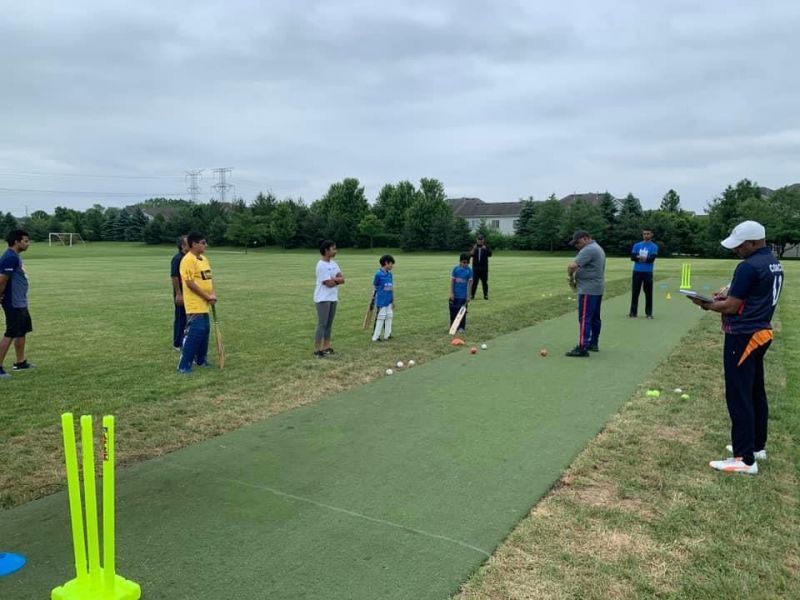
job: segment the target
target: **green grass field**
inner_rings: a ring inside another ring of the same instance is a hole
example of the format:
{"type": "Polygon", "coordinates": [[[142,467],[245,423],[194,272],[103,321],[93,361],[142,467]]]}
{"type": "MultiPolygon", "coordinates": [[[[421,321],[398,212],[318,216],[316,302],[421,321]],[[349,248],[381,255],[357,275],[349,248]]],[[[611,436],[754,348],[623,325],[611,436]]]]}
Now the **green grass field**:
{"type": "MultiPolygon", "coordinates": [[[[320,361],[311,356],[315,316],[312,298],[315,253],[209,249],[220,300],[218,309],[226,341],[227,369],[199,372],[188,378],[175,375],[177,355],[171,351],[172,311],[168,270],[172,249],[119,244],[95,244],[69,249],[34,246],[25,256],[31,282],[31,308],[35,329],[29,340],[29,357],[39,368],[0,383],[0,462],[0,501],[5,509],[62,488],[59,413],[114,413],[118,419],[118,460],[124,463],[141,461],[357,386],[379,376],[398,359],[424,362],[453,351],[446,336],[448,275],[456,256],[397,253],[395,339],[386,344],[371,344],[361,325],[379,252],[342,250],[337,259],[347,278],[333,332],[337,358],[320,361]]],[[[685,344],[705,349],[699,353],[676,352],[655,374],[652,384],[667,388],[675,381],[694,392],[691,404],[634,397],[616,420],[582,454],[554,492],[540,504],[464,589],[462,598],[793,597],[798,573],[798,437],[796,352],[798,324],[786,307],[797,295],[796,266],[789,263],[780,337],[769,357],[775,458],[757,484],[696,469],[721,451],[727,425],[721,389],[719,342],[715,318],[704,319],[685,344]],[[733,503],[756,507],[756,514],[729,522],[713,519],[733,503]],[[750,547],[759,549],[744,561],[745,571],[731,567],[750,547]],[[701,460],[685,458],[693,452],[702,453],[701,460]]],[[[469,341],[483,341],[575,310],[565,280],[566,257],[503,253],[492,259],[491,301],[476,300],[470,312],[469,341]]],[[[628,259],[609,260],[607,297],[628,293],[630,265],[628,259]]],[[[695,280],[729,277],[734,261],[692,261],[695,280]]],[[[658,276],[678,278],[681,260],[658,263],[658,276]]],[[[572,336],[551,352],[566,350],[575,342],[572,336]]],[[[664,294],[656,283],[656,317],[664,294]]]]}
{"type": "MultiPolygon", "coordinates": [[[[382,375],[385,368],[400,359],[424,361],[453,350],[446,342],[449,273],[458,257],[439,254],[398,254],[395,274],[397,303],[394,340],[384,345],[373,345],[361,326],[380,252],[341,251],[337,259],[346,276],[332,336],[338,357],[322,362],[312,356],[316,315],[312,298],[316,252],[239,252],[226,249],[209,249],[219,296],[218,311],[226,347],[226,371],[199,372],[188,378],[174,375],[178,356],[171,351],[172,309],[169,275],[170,248],[128,244],[93,244],[71,248],[34,246],[24,255],[31,282],[30,301],[35,330],[28,342],[29,359],[39,365],[35,372],[17,374],[2,384],[5,400],[0,421],[0,461],[12,467],[0,473],[0,505],[8,507],[59,488],[57,420],[61,412],[117,414],[120,422],[121,463],[145,459],[351,387],[382,375]]],[[[490,302],[476,301],[470,315],[470,339],[488,339],[574,309],[564,277],[568,257],[546,258],[509,254],[493,258],[490,302]]],[[[608,266],[609,291],[613,294],[627,290],[629,262],[613,259],[608,266]]]]}

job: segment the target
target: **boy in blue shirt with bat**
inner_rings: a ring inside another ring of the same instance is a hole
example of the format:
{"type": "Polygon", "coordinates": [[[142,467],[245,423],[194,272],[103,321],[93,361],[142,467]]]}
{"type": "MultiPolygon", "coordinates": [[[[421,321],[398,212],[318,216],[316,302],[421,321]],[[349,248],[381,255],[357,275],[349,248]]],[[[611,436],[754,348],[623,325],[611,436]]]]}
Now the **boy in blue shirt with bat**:
{"type": "Polygon", "coordinates": [[[379,259],[380,267],[373,278],[374,296],[375,305],[378,310],[372,340],[376,342],[380,340],[381,331],[383,331],[383,339],[388,340],[392,334],[393,312],[394,305],[393,278],[391,271],[396,260],[389,254],[383,256],[379,259]]]}
{"type": "MultiPolygon", "coordinates": [[[[459,312],[462,307],[467,308],[469,299],[469,291],[472,285],[473,273],[472,269],[469,265],[471,257],[470,253],[460,253],[459,264],[454,267],[451,273],[449,305],[451,327],[454,322],[459,312]]],[[[466,327],[466,315],[465,313],[456,331],[463,333],[466,327]]]]}

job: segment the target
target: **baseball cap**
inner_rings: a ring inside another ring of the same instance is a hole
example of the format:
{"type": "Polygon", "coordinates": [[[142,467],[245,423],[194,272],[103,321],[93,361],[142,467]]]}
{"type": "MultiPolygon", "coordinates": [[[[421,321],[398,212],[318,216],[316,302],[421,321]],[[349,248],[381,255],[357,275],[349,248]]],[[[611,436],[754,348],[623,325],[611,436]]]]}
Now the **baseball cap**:
{"type": "Polygon", "coordinates": [[[584,230],[580,229],[575,231],[571,240],[569,243],[570,245],[574,245],[578,240],[584,237],[591,237],[589,233],[584,230]]]}
{"type": "Polygon", "coordinates": [[[729,250],[735,248],[747,241],[751,241],[765,239],[766,235],[764,226],[755,221],[744,221],[736,226],[728,237],[721,241],[721,245],[729,250]]]}

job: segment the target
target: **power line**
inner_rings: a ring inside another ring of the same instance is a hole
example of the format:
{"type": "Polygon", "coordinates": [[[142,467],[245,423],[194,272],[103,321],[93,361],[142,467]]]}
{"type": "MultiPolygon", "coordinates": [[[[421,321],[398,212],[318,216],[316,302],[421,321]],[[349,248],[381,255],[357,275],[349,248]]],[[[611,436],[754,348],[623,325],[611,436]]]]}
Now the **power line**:
{"type": "Polygon", "coordinates": [[[180,177],[179,175],[162,175],[144,176],[122,175],[98,174],[66,173],[54,173],[27,171],[20,171],[0,170],[0,175],[5,176],[31,176],[56,177],[74,177],[97,178],[122,179],[142,180],[145,179],[174,179],[180,177]]]}
{"type": "Polygon", "coordinates": [[[86,191],[68,190],[49,190],[18,188],[8,188],[0,187],[0,192],[19,193],[53,194],[68,195],[104,196],[123,197],[181,197],[183,192],[161,193],[121,192],[86,191]]]}

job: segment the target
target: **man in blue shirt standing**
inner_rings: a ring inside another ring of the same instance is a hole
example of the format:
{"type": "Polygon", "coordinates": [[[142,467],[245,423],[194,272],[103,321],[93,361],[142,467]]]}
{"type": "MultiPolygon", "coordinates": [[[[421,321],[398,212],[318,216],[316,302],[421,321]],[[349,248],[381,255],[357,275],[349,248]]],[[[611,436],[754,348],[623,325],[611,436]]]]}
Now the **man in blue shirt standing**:
{"type": "Polygon", "coordinates": [[[633,245],[630,258],[633,262],[632,285],[632,292],[629,317],[636,318],[638,314],[638,304],[640,293],[643,287],[645,296],[645,314],[648,319],[653,319],[653,278],[654,262],[658,254],[658,245],[652,241],[653,231],[647,228],[642,231],[642,241],[633,245]]]}
{"type": "Polygon", "coordinates": [[[730,236],[720,243],[744,260],[737,265],[730,286],[714,296],[713,301],[707,302],[694,298],[693,302],[705,310],[712,310],[722,314],[722,329],[725,335],[723,359],[724,366],[726,403],[731,421],[731,444],[726,449],[732,454],[729,458],[708,463],[712,468],[723,471],[756,475],[758,471],[757,459],[765,460],[768,422],[768,406],[764,377],[764,357],[773,339],[771,320],[778,302],[784,279],[782,266],[765,243],[765,227],[754,221],[744,221],[735,227],[730,236]]]}
{"type": "Polygon", "coordinates": [[[0,259],[0,303],[5,314],[6,326],[4,336],[0,342],[0,378],[6,378],[11,376],[2,368],[3,361],[13,341],[16,355],[16,361],[11,368],[15,371],[27,370],[35,366],[26,360],[25,353],[26,334],[32,331],[32,324],[27,301],[28,281],[20,254],[28,249],[30,241],[27,231],[17,229],[10,231],[6,238],[8,248],[0,259]]]}

